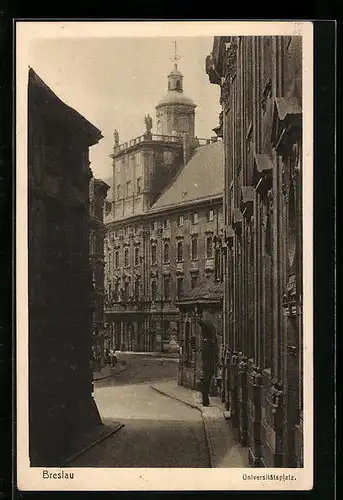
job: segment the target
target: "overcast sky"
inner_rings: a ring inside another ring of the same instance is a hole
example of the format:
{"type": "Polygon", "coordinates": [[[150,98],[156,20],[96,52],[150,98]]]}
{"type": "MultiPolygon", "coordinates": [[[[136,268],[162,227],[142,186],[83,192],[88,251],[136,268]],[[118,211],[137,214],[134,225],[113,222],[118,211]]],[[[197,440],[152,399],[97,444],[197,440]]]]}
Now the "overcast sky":
{"type": "MultiPolygon", "coordinates": [[[[104,137],[97,145],[91,148],[90,158],[92,171],[96,177],[105,178],[111,177],[111,161],[109,157],[113,144],[113,131],[117,128],[121,143],[145,133],[144,115],[149,113],[153,119],[153,132],[156,132],[155,106],[167,90],[167,75],[173,67],[171,59],[174,53],[174,38],[154,38],[119,38],[59,39],[33,40],[29,48],[29,64],[53,91],[67,104],[75,109],[101,130],[104,137]]],[[[196,104],[196,136],[201,137],[210,137],[214,135],[212,128],[218,125],[219,105],[219,86],[210,84],[205,69],[205,58],[212,51],[213,38],[188,38],[176,38],[178,51],[181,57],[178,66],[184,77],[184,93],[193,99],[196,104]]]]}

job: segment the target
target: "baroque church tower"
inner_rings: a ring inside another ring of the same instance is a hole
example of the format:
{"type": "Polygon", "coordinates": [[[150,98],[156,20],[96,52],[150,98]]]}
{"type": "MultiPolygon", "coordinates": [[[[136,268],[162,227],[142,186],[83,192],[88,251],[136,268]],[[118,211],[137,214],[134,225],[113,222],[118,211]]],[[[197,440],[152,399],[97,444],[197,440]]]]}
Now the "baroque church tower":
{"type": "Polygon", "coordinates": [[[181,58],[177,55],[176,48],[176,42],[175,44],[174,67],[168,76],[168,88],[167,92],[157,105],[156,108],[157,130],[157,135],[180,136],[187,134],[193,138],[195,130],[195,112],[196,104],[188,97],[183,93],[183,75],[178,69],[177,61],[181,58]]]}
{"type": "Polygon", "coordinates": [[[178,70],[177,61],[181,58],[177,55],[175,43],[174,67],[168,76],[168,91],[156,106],[156,134],[152,133],[153,121],[149,114],[145,116],[145,123],[146,129],[144,134],[120,145],[119,140],[119,134],[115,130],[114,139],[113,154],[109,156],[113,159],[112,200],[111,217],[116,220],[123,219],[145,213],[168,184],[182,165],[186,163],[190,157],[195,145],[194,133],[195,127],[195,112],[196,104],[183,93],[183,74],[178,70]]]}

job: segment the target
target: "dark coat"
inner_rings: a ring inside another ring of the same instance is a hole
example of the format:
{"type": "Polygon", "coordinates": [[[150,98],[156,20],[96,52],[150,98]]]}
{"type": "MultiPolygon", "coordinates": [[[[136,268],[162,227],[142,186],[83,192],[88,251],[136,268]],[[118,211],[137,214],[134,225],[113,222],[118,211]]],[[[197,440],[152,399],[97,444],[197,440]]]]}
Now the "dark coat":
{"type": "Polygon", "coordinates": [[[216,335],[215,328],[210,322],[199,319],[197,323],[201,326],[202,334],[202,357],[203,369],[204,373],[210,374],[214,373],[217,354],[216,335]]]}

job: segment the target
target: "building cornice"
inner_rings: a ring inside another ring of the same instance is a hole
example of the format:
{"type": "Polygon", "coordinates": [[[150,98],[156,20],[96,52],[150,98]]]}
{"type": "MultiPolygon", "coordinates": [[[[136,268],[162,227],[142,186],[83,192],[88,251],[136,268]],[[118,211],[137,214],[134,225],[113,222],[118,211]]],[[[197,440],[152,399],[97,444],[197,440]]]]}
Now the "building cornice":
{"type": "Polygon", "coordinates": [[[182,212],[186,209],[196,206],[197,208],[203,206],[205,207],[211,204],[218,205],[222,203],[223,198],[223,194],[221,193],[208,197],[200,198],[196,200],[191,201],[165,207],[137,215],[133,215],[126,218],[105,222],[106,229],[108,230],[117,226],[121,226],[125,224],[131,224],[137,221],[143,223],[146,221],[150,221],[158,217],[173,213],[182,212]]]}

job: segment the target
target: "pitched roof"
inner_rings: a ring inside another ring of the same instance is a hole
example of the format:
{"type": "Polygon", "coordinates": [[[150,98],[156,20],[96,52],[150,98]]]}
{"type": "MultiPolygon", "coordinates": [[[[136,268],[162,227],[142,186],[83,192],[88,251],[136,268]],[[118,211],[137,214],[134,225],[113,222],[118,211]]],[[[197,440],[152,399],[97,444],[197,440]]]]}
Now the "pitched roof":
{"type": "Polygon", "coordinates": [[[86,119],[85,117],[62,101],[48,86],[30,66],[29,71],[29,95],[30,109],[40,113],[48,119],[52,120],[54,124],[60,123],[65,128],[71,127],[74,133],[78,135],[82,135],[87,138],[89,147],[95,144],[103,137],[100,130],[86,119]]]}
{"type": "Polygon", "coordinates": [[[219,141],[211,144],[198,147],[190,160],[178,173],[149,210],[148,213],[158,211],[176,206],[183,205],[199,200],[206,199],[223,195],[224,169],[223,171],[223,143],[219,141]]]}

